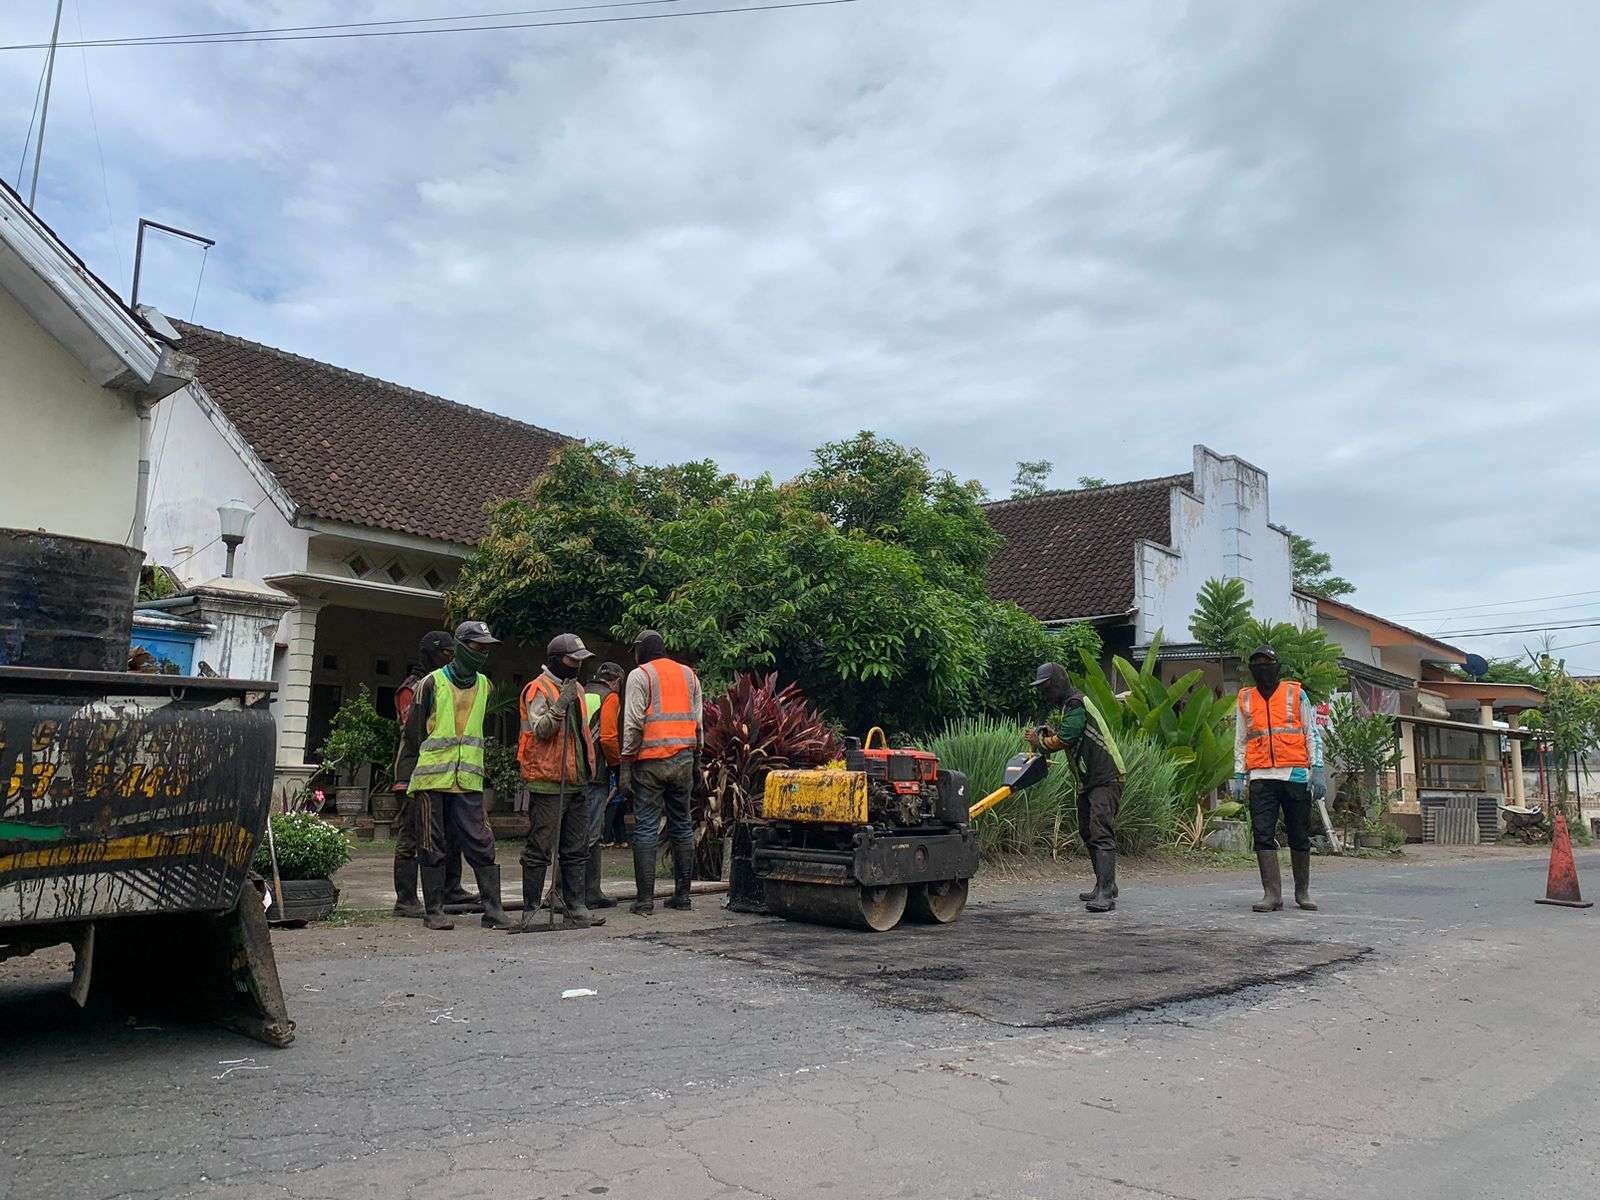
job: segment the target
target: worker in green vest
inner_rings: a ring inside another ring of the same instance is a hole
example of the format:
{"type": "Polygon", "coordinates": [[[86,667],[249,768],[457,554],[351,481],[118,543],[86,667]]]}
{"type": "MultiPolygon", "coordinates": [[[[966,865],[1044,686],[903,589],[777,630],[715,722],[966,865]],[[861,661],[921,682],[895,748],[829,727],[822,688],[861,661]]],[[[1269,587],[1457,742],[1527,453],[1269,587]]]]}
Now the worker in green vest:
{"type": "Polygon", "coordinates": [[[457,847],[474,871],[484,909],[482,925],[505,930],[514,927],[502,908],[500,870],[495,860],[495,840],[486,820],[483,793],[485,783],[484,722],[492,684],[482,672],[491,646],[499,643],[483,622],[466,620],[455,629],[452,661],[421,680],[403,731],[406,752],[417,755],[407,793],[418,798],[422,806],[420,862],[426,928],[440,930],[454,928],[443,912],[444,870],[447,847],[457,847]]]}

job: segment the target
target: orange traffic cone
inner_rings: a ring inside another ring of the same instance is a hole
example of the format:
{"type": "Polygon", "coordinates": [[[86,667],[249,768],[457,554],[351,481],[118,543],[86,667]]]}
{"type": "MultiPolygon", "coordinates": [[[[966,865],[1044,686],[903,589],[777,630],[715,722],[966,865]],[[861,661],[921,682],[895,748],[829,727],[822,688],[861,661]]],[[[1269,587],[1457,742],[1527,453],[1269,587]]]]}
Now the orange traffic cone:
{"type": "Polygon", "coordinates": [[[1593,902],[1582,900],[1571,846],[1570,837],[1564,814],[1558,812],[1555,817],[1551,856],[1549,866],[1546,897],[1537,899],[1535,903],[1580,908],[1592,907],[1593,902]]]}

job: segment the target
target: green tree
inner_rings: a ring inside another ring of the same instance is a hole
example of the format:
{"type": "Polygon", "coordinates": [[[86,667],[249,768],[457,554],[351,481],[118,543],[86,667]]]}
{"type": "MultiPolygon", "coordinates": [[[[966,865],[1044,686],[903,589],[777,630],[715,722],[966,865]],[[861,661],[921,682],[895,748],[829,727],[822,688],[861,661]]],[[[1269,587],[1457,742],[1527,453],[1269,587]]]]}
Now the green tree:
{"type": "Polygon", "coordinates": [[[1079,475],[1076,480],[1077,484],[1080,489],[1095,489],[1107,486],[1107,480],[1102,477],[1090,475],[1079,475]]]}
{"type": "Polygon", "coordinates": [[[1574,680],[1566,670],[1565,661],[1546,653],[1528,655],[1536,683],[1546,693],[1539,708],[1521,715],[1524,727],[1542,732],[1551,744],[1559,774],[1559,801],[1572,818],[1578,814],[1568,806],[1570,790],[1569,777],[1574,763],[1582,769],[1588,755],[1600,748],[1600,688],[1574,680]]]}
{"type": "Polygon", "coordinates": [[[1302,629],[1288,622],[1266,622],[1252,617],[1245,627],[1236,653],[1240,661],[1247,661],[1252,650],[1263,644],[1272,646],[1277,652],[1283,678],[1299,681],[1313,701],[1322,702],[1345,684],[1345,672],[1340,665],[1341,649],[1318,628],[1302,629]]]}
{"type": "Polygon", "coordinates": [[[527,494],[494,507],[485,538],[465,565],[450,598],[451,613],[484,619],[526,641],[572,626],[626,639],[651,626],[696,664],[711,692],[741,671],[775,671],[849,730],[880,723],[897,732],[919,732],[967,711],[1021,712],[1031,705],[1032,668],[1050,653],[1050,636],[1034,618],[986,596],[984,568],[998,540],[980,508],[981,488],[930,468],[921,453],[868,433],[818,448],[812,468],[787,484],[722,475],[710,462],[648,468],[614,447],[569,447],[527,494]]]}
{"type": "Polygon", "coordinates": [[[1291,532],[1290,541],[1292,570],[1294,587],[1302,591],[1329,599],[1336,599],[1353,593],[1356,589],[1354,584],[1333,572],[1331,557],[1326,553],[1318,550],[1310,538],[1291,532]]]}
{"type": "Polygon", "coordinates": [[[1215,655],[1222,673],[1224,690],[1237,690],[1237,648],[1247,635],[1252,608],[1244,582],[1238,578],[1206,580],[1198,594],[1196,606],[1189,619],[1190,632],[1195,641],[1215,655]]]}
{"type": "Polygon", "coordinates": [[[1053,463],[1048,459],[1018,461],[1013,479],[1010,497],[1014,499],[1026,498],[1042,494],[1049,489],[1049,478],[1053,470],[1053,463]]]}

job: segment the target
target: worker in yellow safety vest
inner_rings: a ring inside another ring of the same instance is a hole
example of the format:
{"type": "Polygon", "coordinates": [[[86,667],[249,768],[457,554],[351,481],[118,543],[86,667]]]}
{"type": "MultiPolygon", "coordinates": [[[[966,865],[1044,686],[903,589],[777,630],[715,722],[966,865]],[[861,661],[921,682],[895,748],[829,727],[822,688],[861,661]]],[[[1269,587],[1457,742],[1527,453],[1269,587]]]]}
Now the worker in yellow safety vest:
{"type": "Polygon", "coordinates": [[[634,649],[638,666],[629,674],[624,689],[619,790],[634,801],[635,819],[633,850],[636,897],[630,911],[643,916],[653,913],[657,850],[663,813],[673,850],[674,893],[665,906],[675,909],[690,909],[694,850],[694,830],[691,815],[691,797],[703,786],[700,760],[703,740],[702,694],[699,679],[690,667],[667,656],[661,633],[648,629],[638,636],[634,649]]]}
{"type": "Polygon", "coordinates": [[[450,662],[426,676],[419,685],[403,730],[406,755],[416,754],[407,790],[421,805],[420,863],[426,928],[440,930],[454,928],[443,912],[446,850],[457,846],[475,875],[483,908],[482,925],[506,930],[513,927],[502,908],[500,868],[496,865],[494,837],[486,822],[483,793],[485,784],[484,723],[492,684],[482,672],[490,647],[498,643],[482,621],[464,621],[454,631],[454,652],[450,662]]]}
{"type": "Polygon", "coordinates": [[[1320,733],[1315,722],[1313,706],[1301,682],[1282,679],[1278,655],[1273,647],[1265,644],[1251,653],[1248,666],[1254,685],[1241,688],[1237,697],[1234,782],[1231,789],[1236,798],[1248,798],[1263,899],[1251,906],[1255,912],[1280,911],[1283,906],[1281,870],[1276,839],[1280,811],[1287,829],[1296,903],[1301,909],[1316,910],[1309,892],[1311,805],[1326,793],[1320,733]]]}

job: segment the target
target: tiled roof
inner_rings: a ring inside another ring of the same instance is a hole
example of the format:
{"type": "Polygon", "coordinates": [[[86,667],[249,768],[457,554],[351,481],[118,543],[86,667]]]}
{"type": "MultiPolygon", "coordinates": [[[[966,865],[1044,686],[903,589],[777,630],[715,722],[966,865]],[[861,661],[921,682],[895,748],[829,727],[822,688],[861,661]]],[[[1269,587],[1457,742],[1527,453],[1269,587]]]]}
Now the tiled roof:
{"type": "Polygon", "coordinates": [[[988,565],[988,587],[994,599],[1013,601],[1040,620],[1053,621],[1128,612],[1134,605],[1135,567],[1134,543],[1141,538],[1170,546],[1170,494],[1172,487],[1193,488],[1192,473],[1086,489],[1048,492],[1034,497],[991,503],[984,508],[991,524],[1006,541],[988,565]]]}
{"type": "Polygon", "coordinates": [[[486,503],[522,492],[571,438],[512,419],[188,323],[174,322],[182,337],[180,348],[200,361],[198,381],[270,469],[304,515],[461,543],[475,543],[484,531],[486,503]]]}

